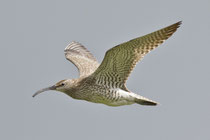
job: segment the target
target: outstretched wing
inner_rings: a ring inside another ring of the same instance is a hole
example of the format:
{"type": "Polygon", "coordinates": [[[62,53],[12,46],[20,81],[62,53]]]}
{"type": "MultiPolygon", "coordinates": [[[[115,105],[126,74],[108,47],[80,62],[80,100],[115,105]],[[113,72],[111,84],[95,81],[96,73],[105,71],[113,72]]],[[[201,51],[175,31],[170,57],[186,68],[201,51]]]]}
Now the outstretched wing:
{"type": "Polygon", "coordinates": [[[99,64],[93,55],[81,44],[77,42],[74,41],[68,45],[64,50],[66,59],[73,63],[77,68],[78,68],[80,77],[87,76],[91,74],[98,68],[99,64]]]}
{"type": "Polygon", "coordinates": [[[126,89],[125,84],[126,81],[129,76],[129,75],[139,60],[140,60],[148,53],[159,45],[161,44],[173,34],[177,29],[180,26],[181,22],[178,22],[174,24],[149,34],[129,41],[121,44],[112,48],[106,52],[105,56],[101,64],[98,68],[93,74],[92,76],[96,79],[98,84],[101,84],[114,87],[113,86],[122,88],[126,89]]]}

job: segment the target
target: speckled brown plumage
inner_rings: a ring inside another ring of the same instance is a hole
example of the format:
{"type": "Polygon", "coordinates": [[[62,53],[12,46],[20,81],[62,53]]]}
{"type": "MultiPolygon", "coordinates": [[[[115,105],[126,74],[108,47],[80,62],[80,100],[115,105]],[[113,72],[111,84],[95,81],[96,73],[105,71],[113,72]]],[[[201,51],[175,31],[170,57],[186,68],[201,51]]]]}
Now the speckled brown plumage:
{"type": "Polygon", "coordinates": [[[103,61],[99,67],[95,72],[93,75],[98,78],[96,78],[99,82],[103,80],[103,78],[109,75],[116,78],[113,81],[121,85],[122,86],[124,85],[131,72],[139,60],[140,60],[148,53],[152,50],[159,46],[161,44],[173,34],[177,29],[181,23],[182,22],[179,22],[172,25],[162,29],[149,34],[138,38],[133,39],[129,41],[116,46],[107,51],[105,57],[103,61]]]}
{"type": "Polygon", "coordinates": [[[48,90],[55,90],[63,92],[72,97],[72,98],[84,100],[96,103],[102,103],[111,106],[115,106],[126,105],[136,103],[143,105],[156,105],[157,103],[151,100],[131,92],[126,88],[125,83],[138,61],[142,59],[149,52],[157,47],[161,44],[173,34],[177,29],[180,26],[181,22],[178,22],[174,24],[144,36],[133,39],[129,41],[116,46],[107,51],[103,60],[100,65],[94,57],[84,46],[77,42],[73,42],[64,49],[65,53],[66,59],[72,62],[78,69],[80,74],[80,78],[76,79],[69,79],[63,80],[57,83],[53,86],[37,91],[33,96],[33,97],[42,92],[48,90]]]}
{"type": "Polygon", "coordinates": [[[99,64],[95,58],[84,46],[77,42],[74,41],[66,47],[64,51],[65,53],[66,59],[70,61],[78,68],[80,75],[80,77],[87,76],[91,74],[98,68],[99,64]]]}

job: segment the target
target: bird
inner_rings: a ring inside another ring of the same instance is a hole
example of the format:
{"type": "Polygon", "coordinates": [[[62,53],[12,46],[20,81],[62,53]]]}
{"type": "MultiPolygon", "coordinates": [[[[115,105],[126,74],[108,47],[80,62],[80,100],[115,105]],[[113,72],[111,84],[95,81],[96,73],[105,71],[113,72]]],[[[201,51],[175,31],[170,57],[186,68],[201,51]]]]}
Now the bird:
{"type": "Polygon", "coordinates": [[[52,90],[62,92],[75,99],[88,101],[90,102],[103,104],[114,107],[118,106],[135,104],[136,103],[141,105],[154,106],[159,103],[135,93],[131,92],[126,86],[126,82],[132,71],[138,62],[143,59],[143,57],[151,51],[156,48],[171,36],[181,25],[182,21],[176,23],[141,37],[138,37],[129,41],[125,42],[110,49],[105,53],[105,56],[101,64],[95,58],[83,45],[78,42],[74,41],[65,48],[64,52],[66,59],[73,63],[77,68],[79,72],[79,78],[75,79],[68,79],[62,80],[58,82],[54,85],[37,91],[33,96],[34,97],[39,94],[45,91],[52,90]]]}

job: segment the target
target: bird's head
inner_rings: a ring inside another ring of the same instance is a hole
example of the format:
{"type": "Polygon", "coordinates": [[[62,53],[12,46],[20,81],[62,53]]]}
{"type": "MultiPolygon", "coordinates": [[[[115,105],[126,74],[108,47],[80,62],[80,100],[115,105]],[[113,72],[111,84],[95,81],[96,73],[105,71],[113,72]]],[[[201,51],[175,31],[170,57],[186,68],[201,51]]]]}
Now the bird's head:
{"type": "Polygon", "coordinates": [[[63,92],[66,93],[64,92],[71,88],[72,85],[74,81],[69,79],[65,80],[62,80],[56,83],[55,85],[45,88],[42,89],[37,91],[32,97],[34,97],[39,94],[45,91],[52,90],[61,91],[59,92],[63,92]]]}

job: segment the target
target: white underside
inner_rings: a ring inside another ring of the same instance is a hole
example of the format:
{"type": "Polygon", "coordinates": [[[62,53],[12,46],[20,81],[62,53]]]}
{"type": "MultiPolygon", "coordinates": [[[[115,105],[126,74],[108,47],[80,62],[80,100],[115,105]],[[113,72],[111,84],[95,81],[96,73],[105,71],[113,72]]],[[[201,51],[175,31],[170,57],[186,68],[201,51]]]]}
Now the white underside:
{"type": "Polygon", "coordinates": [[[119,89],[113,89],[111,90],[115,90],[118,95],[119,97],[120,95],[120,99],[116,101],[110,102],[106,103],[108,102],[104,103],[110,106],[115,106],[128,105],[136,103],[134,101],[134,100],[138,95],[134,93],[125,91],[121,89],[117,88],[119,89]]]}

